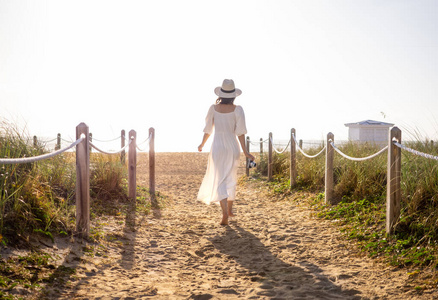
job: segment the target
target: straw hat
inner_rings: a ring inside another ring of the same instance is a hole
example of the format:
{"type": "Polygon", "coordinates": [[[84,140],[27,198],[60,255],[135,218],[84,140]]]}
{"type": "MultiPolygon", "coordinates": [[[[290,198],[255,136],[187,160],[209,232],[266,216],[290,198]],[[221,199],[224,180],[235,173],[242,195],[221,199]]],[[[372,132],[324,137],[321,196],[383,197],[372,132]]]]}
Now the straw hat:
{"type": "Polygon", "coordinates": [[[236,89],[235,86],[234,81],[230,79],[224,79],[223,83],[221,87],[218,87],[214,90],[216,95],[222,98],[234,98],[242,94],[242,92],[240,89],[236,89]]]}

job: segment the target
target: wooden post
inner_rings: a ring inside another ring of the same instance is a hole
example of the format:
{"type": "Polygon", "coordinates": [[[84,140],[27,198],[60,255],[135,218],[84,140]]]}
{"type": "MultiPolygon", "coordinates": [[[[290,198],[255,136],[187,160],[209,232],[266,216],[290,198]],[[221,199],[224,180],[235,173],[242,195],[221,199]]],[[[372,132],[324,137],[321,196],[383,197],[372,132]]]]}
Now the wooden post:
{"type": "Polygon", "coordinates": [[[37,137],[38,136],[34,136],[33,139],[33,144],[35,148],[38,146],[37,137]]]}
{"type": "Polygon", "coordinates": [[[57,135],[57,143],[55,147],[55,150],[57,150],[61,149],[61,135],[59,132],[57,135]]]}
{"type": "Polygon", "coordinates": [[[296,185],[297,174],[296,155],[296,145],[295,141],[294,136],[296,136],[296,131],[293,127],[291,130],[291,134],[290,139],[291,139],[290,158],[290,186],[291,188],[296,185]]]}
{"type": "MultiPolygon", "coordinates": [[[[76,146],[76,229],[80,236],[84,237],[88,237],[90,226],[90,176],[90,166],[89,143],[88,139],[89,135],[89,127],[84,123],[80,123],[76,128],[76,139],[80,138],[82,134],[86,137],[84,140],[76,146]]],[[[59,133],[57,137],[60,137],[59,133]]]]}
{"type": "Polygon", "coordinates": [[[299,141],[299,146],[302,150],[303,148],[303,141],[301,138],[299,141]]]}
{"type": "Polygon", "coordinates": [[[261,159],[263,152],[263,140],[264,139],[260,138],[260,159],[261,159]]]}
{"type": "Polygon", "coordinates": [[[331,132],[327,134],[326,160],[325,181],[325,202],[330,204],[334,204],[333,194],[334,192],[334,179],[333,172],[334,150],[330,143],[330,142],[334,142],[334,136],[331,132]]]}
{"type": "MultiPolygon", "coordinates": [[[[248,135],[246,138],[246,149],[249,153],[250,151],[250,138],[248,135]]],[[[246,176],[249,176],[249,160],[250,159],[246,158],[246,176]]]]}
{"type": "Polygon", "coordinates": [[[89,147],[90,155],[92,151],[92,145],[91,147],[92,139],[92,133],[89,133],[89,144],[90,142],[89,147]]]}
{"type": "Polygon", "coordinates": [[[137,163],[136,140],[136,131],[132,130],[130,131],[129,132],[129,139],[131,143],[130,142],[128,153],[128,197],[132,200],[136,201],[136,167],[137,163]]]}
{"type": "Polygon", "coordinates": [[[272,156],[272,150],[273,152],[272,146],[273,148],[272,141],[272,132],[269,133],[268,150],[268,181],[271,181],[272,179],[272,163],[273,165],[272,156]]]}
{"type": "Polygon", "coordinates": [[[387,171],[387,196],[386,219],[386,233],[390,234],[393,232],[394,226],[400,216],[401,198],[401,149],[392,143],[394,139],[399,143],[401,143],[401,130],[397,127],[393,127],[389,133],[388,148],[387,171]]]}
{"type": "Polygon", "coordinates": [[[155,141],[155,130],[152,126],[149,130],[150,139],[149,142],[149,191],[151,198],[151,203],[152,207],[158,207],[158,204],[156,199],[155,190],[155,151],[154,147],[155,141]]]}
{"type": "MultiPolygon", "coordinates": [[[[121,148],[124,148],[125,146],[125,130],[121,130],[121,148]]],[[[125,150],[122,150],[120,156],[121,162],[124,166],[125,162],[125,150]]]]}

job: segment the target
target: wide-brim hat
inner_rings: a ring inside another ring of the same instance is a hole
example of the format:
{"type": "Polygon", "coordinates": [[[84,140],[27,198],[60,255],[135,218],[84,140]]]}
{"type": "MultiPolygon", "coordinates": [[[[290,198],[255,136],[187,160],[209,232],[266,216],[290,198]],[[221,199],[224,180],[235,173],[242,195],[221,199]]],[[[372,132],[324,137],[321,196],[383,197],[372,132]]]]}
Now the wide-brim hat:
{"type": "Polygon", "coordinates": [[[242,90],[235,88],[235,86],[234,81],[230,79],[225,79],[223,82],[222,86],[218,87],[215,88],[215,94],[221,98],[234,98],[242,94],[242,90]]]}

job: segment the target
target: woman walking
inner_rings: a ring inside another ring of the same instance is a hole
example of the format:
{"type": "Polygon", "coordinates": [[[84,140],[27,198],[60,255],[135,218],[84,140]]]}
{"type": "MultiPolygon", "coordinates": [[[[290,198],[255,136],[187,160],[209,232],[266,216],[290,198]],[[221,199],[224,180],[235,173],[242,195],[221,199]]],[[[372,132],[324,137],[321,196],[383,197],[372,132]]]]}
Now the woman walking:
{"type": "Polygon", "coordinates": [[[237,171],[240,155],[239,143],[246,157],[254,161],[254,157],[247,150],[245,146],[245,134],[247,133],[244,112],[241,106],[234,105],[234,99],[242,93],[240,89],[236,89],[233,80],[225,79],[221,87],[215,88],[215,94],[219,97],[216,101],[216,104],[211,105],[207,114],[202,143],[197,147],[200,152],[214,129],[215,133],[209,155],[207,169],[199,191],[197,199],[207,204],[214,203],[220,203],[223,215],[220,225],[228,225],[228,218],[235,216],[232,212],[233,201],[235,200],[237,179],[237,171]]]}

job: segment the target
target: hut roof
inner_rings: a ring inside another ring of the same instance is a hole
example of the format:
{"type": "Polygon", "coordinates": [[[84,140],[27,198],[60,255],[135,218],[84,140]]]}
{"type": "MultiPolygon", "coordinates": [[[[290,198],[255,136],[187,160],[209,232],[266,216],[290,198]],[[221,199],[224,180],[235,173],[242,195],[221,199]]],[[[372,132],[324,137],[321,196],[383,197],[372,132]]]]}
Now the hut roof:
{"type": "Polygon", "coordinates": [[[349,123],[343,124],[347,127],[351,127],[366,126],[374,126],[387,127],[391,127],[395,124],[383,122],[379,121],[369,120],[366,120],[362,121],[353,123],[349,123]]]}

